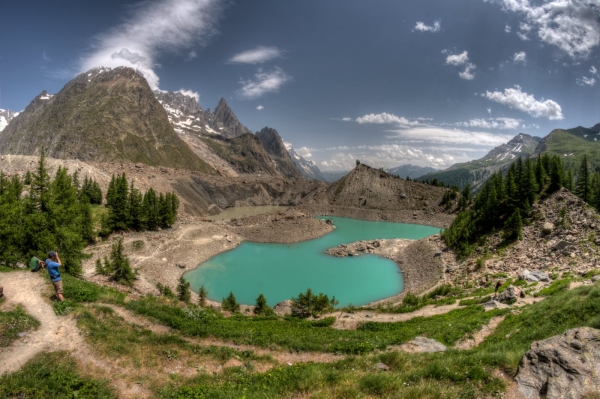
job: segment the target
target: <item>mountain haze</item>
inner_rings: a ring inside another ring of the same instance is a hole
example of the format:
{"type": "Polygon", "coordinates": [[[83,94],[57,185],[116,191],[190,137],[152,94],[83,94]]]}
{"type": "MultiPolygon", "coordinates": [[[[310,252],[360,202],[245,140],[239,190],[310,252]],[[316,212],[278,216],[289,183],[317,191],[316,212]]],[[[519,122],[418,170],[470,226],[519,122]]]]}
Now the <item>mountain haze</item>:
{"type": "Polygon", "coordinates": [[[442,182],[447,185],[454,186],[462,188],[469,184],[475,189],[481,186],[493,173],[510,165],[517,157],[527,157],[534,153],[541,139],[521,132],[508,142],[492,149],[490,152],[480,159],[464,163],[456,164],[445,170],[439,172],[431,173],[421,176],[418,180],[422,181],[426,180],[430,182],[434,179],[442,182]]]}
{"type": "Polygon", "coordinates": [[[394,168],[387,169],[387,172],[400,177],[404,178],[408,177],[412,179],[416,179],[426,174],[438,172],[440,170],[430,167],[422,167],[414,165],[409,164],[405,164],[394,168]]]}

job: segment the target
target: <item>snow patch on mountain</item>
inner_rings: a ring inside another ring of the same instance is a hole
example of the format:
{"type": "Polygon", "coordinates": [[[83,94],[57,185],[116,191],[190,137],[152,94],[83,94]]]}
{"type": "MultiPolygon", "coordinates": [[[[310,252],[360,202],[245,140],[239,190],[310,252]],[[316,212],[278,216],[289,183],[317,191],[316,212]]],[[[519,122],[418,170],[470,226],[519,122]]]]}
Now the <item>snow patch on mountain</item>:
{"type": "Polygon", "coordinates": [[[291,143],[284,142],[284,145],[288,153],[298,169],[306,179],[311,180],[315,180],[326,181],[322,173],[314,162],[306,159],[295,152],[291,143]]]}

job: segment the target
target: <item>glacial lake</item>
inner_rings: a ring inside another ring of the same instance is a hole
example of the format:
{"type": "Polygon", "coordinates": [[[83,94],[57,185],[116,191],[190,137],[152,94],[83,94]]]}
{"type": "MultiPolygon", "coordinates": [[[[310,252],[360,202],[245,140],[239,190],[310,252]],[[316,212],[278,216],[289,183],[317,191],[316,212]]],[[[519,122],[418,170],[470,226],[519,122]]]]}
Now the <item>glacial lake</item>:
{"type": "Polygon", "coordinates": [[[259,294],[264,294],[270,306],[291,298],[310,287],[315,294],[324,293],[330,297],[335,296],[341,306],[353,305],[358,306],[398,294],[403,290],[404,284],[401,272],[394,261],[375,255],[365,254],[355,257],[337,258],[323,253],[327,249],[356,241],[392,238],[419,239],[441,232],[439,228],[420,225],[368,221],[336,217],[318,217],[323,220],[331,219],[336,227],[333,232],[317,239],[291,244],[271,244],[244,242],[236,248],[213,257],[184,275],[196,293],[203,284],[208,293],[209,299],[219,302],[232,291],[240,304],[254,305],[259,294]]]}

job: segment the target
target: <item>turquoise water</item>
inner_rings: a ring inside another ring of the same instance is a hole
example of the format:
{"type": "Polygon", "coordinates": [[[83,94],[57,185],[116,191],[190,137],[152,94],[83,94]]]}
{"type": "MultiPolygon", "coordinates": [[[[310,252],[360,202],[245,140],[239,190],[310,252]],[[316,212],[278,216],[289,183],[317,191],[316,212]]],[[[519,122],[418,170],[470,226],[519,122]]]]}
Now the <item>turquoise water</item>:
{"type": "Polygon", "coordinates": [[[401,292],[404,286],[402,276],[397,265],[394,261],[374,255],[362,254],[357,257],[336,258],[325,254],[324,250],[343,244],[363,240],[394,238],[418,239],[438,233],[441,229],[428,226],[385,222],[377,222],[335,217],[329,217],[337,228],[332,232],[318,239],[291,244],[269,244],[244,242],[233,250],[217,255],[184,275],[196,292],[204,284],[210,300],[220,301],[232,291],[239,303],[253,305],[259,294],[263,293],[271,306],[281,301],[294,297],[310,288],[316,293],[322,292],[330,297],[335,296],[341,306],[352,304],[357,306],[395,295],[401,292]]]}

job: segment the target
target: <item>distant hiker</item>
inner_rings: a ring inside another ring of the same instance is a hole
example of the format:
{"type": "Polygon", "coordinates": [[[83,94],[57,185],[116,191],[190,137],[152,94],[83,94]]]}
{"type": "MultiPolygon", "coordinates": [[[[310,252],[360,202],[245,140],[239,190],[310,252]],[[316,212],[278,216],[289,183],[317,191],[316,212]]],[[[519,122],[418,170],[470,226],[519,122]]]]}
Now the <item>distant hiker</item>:
{"type": "Polygon", "coordinates": [[[500,287],[501,287],[503,283],[502,281],[498,281],[495,286],[494,295],[494,300],[497,300],[498,296],[498,291],[500,287]]]}
{"type": "Polygon", "coordinates": [[[45,263],[37,257],[35,256],[33,256],[30,261],[31,272],[37,272],[41,269],[45,267],[45,263]]]}
{"type": "Polygon", "coordinates": [[[59,269],[62,265],[59,257],[57,253],[53,251],[48,253],[48,258],[45,263],[50,277],[52,282],[55,289],[56,295],[59,301],[64,301],[63,293],[64,293],[62,281],[60,275],[59,269]]]}

